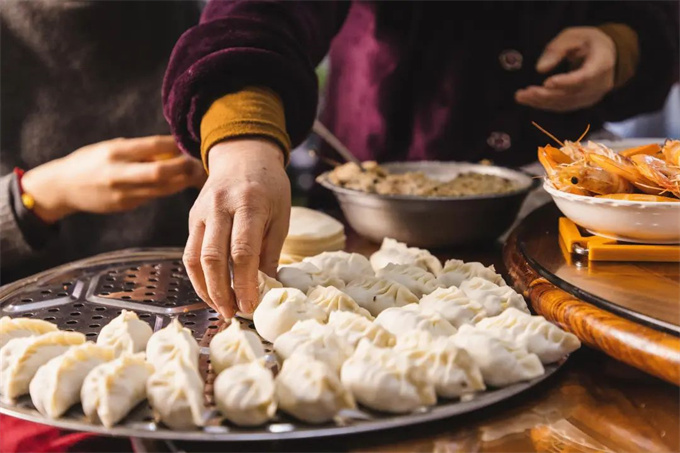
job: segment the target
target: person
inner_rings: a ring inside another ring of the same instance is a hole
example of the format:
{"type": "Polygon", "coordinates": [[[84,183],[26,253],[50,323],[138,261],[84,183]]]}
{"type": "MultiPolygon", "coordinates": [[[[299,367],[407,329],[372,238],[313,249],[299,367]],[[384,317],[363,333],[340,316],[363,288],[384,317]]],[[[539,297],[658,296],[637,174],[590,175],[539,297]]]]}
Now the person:
{"type": "Polygon", "coordinates": [[[677,2],[299,2],[259,1],[211,1],[205,8],[200,24],[185,33],[174,48],[163,87],[164,112],[182,150],[202,158],[210,175],[189,215],[190,231],[184,254],[185,266],[198,295],[228,318],[238,309],[249,313],[257,304],[256,270],[273,273],[286,232],[290,205],[289,183],[284,169],[290,147],[303,141],[316,115],[318,93],[314,68],[328,52],[331,68],[322,121],[362,160],[477,160],[488,158],[501,165],[519,165],[535,159],[536,144],[547,140],[529,124],[533,119],[558,137],[576,139],[588,125],[597,130],[605,120],[615,120],[659,108],[677,74],[677,2]],[[233,265],[233,293],[229,283],[230,261],[233,265]]]}

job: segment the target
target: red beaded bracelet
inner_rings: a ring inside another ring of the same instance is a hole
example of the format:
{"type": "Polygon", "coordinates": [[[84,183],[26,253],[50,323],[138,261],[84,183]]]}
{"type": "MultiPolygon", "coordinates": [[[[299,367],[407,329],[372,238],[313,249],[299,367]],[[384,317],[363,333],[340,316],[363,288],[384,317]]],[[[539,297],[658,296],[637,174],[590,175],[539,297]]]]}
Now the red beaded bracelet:
{"type": "Polygon", "coordinates": [[[33,197],[29,194],[25,193],[22,183],[22,179],[25,173],[24,170],[17,167],[16,166],[12,172],[16,175],[21,199],[24,206],[29,210],[33,210],[35,205],[35,201],[33,197]]]}

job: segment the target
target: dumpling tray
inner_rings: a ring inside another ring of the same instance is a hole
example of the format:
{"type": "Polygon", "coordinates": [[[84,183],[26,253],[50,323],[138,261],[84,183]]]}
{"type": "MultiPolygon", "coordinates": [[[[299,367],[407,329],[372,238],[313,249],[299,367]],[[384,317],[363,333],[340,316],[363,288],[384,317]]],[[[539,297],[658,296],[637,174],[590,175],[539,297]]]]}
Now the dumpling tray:
{"type": "MultiPolygon", "coordinates": [[[[182,250],[178,248],[157,248],[153,249],[130,249],[101,255],[61,266],[22,280],[0,287],[0,316],[28,317],[50,321],[61,329],[83,332],[89,340],[95,341],[101,328],[125,309],[134,311],[156,331],[168,324],[175,317],[192,332],[201,347],[200,369],[206,382],[206,403],[212,409],[212,383],[214,376],[208,361],[208,345],[211,338],[224,326],[216,313],[205,306],[194,292],[181,261],[182,250]]],[[[241,428],[222,421],[216,411],[205,428],[187,431],[176,431],[154,422],[151,411],[146,402],[139,405],[119,424],[110,429],[88,421],[79,405],[74,406],[61,418],[52,420],[41,415],[34,407],[27,394],[13,404],[0,400],[0,413],[26,420],[70,430],[91,432],[114,436],[195,441],[252,441],[311,438],[345,435],[388,429],[438,420],[470,412],[500,402],[526,390],[551,376],[564,364],[564,360],[558,363],[545,366],[545,374],[538,378],[499,389],[481,392],[466,400],[442,400],[436,405],[404,415],[384,414],[363,409],[343,412],[331,424],[309,425],[279,414],[270,422],[257,428],[241,428]]],[[[269,366],[279,366],[269,344],[265,343],[269,366]]],[[[254,330],[251,321],[239,320],[244,327],[254,330]]]]}

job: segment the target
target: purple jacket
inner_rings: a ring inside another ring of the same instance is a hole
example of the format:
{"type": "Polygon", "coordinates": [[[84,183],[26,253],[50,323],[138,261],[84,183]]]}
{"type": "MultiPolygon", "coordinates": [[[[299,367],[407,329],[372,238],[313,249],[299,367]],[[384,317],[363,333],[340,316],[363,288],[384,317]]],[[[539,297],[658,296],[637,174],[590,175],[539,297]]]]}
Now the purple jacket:
{"type": "Polygon", "coordinates": [[[309,131],[317,109],[317,80],[313,69],[329,52],[331,69],[322,120],[362,159],[395,160],[478,160],[487,157],[500,164],[515,165],[535,160],[536,146],[549,140],[530,125],[534,120],[560,138],[576,139],[589,123],[594,130],[605,122],[659,109],[677,75],[678,53],[677,2],[421,2],[213,1],[205,8],[201,24],[185,33],[174,49],[163,87],[164,112],[182,148],[197,155],[200,141],[200,119],[213,100],[246,84],[263,84],[279,92],[285,105],[288,131],[294,143],[300,143],[309,131]],[[578,25],[596,25],[608,22],[626,23],[638,32],[642,56],[636,75],[626,86],[613,92],[593,108],[565,114],[548,113],[515,104],[514,91],[527,85],[540,84],[544,78],[533,69],[545,45],[563,28],[578,25]]]}

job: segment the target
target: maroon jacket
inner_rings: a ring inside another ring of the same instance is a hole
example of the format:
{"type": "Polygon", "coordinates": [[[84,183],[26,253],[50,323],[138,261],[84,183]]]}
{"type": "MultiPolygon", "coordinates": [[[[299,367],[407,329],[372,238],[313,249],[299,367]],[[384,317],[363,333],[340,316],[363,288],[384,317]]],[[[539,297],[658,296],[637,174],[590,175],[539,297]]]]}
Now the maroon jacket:
{"type": "Polygon", "coordinates": [[[677,2],[422,2],[212,1],[205,9],[201,24],[185,33],[174,49],[163,87],[164,112],[182,148],[197,155],[200,139],[200,119],[213,100],[246,84],[263,84],[280,93],[285,105],[288,131],[295,144],[305,139],[317,110],[317,83],[314,68],[330,50],[331,72],[323,115],[324,122],[362,159],[395,160],[476,160],[487,157],[500,164],[515,165],[534,160],[536,146],[549,140],[530,125],[533,119],[562,139],[576,139],[589,123],[594,130],[609,121],[659,109],[677,75],[678,53],[677,2]],[[545,79],[533,69],[546,44],[563,28],[578,25],[598,25],[608,22],[626,23],[638,32],[642,57],[635,77],[624,87],[613,92],[593,108],[565,114],[548,113],[515,104],[514,91],[545,79]]]}

